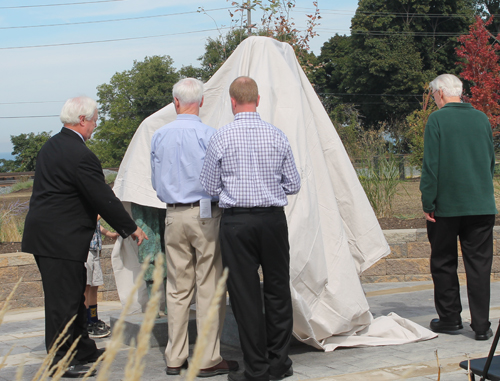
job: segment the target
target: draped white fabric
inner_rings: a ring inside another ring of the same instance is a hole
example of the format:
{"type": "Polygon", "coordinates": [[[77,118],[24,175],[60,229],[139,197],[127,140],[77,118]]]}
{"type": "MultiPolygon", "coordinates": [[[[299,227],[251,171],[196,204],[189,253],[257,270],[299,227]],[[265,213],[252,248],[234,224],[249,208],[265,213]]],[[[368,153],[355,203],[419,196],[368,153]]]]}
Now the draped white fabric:
{"type": "MultiPolygon", "coordinates": [[[[298,339],[318,348],[333,350],[338,344],[328,342],[335,335],[342,335],[342,346],[349,346],[349,337],[355,336],[354,346],[362,342],[363,334],[354,335],[372,325],[373,319],[358,276],[377,261],[390,253],[390,249],[339,137],[320,101],[300,66],[290,45],[265,37],[250,37],[243,41],[226,62],[205,85],[204,102],[200,115],[203,122],[218,129],[233,120],[228,90],[232,81],[239,76],[249,76],[256,80],[261,98],[258,110],[262,118],[281,129],[289,139],[302,182],[301,192],[289,198],[289,205],[285,208],[288,222],[291,251],[291,284],[294,314],[294,334],[298,339]]],[[[157,198],[150,181],[150,144],[153,132],[177,117],[172,103],[143,121],[133,138],[123,160],[115,182],[114,191],[121,200],[151,207],[166,208],[157,198]]],[[[435,337],[431,332],[423,328],[409,331],[401,324],[396,324],[401,331],[388,326],[387,336],[377,334],[383,338],[380,345],[399,344],[406,337],[406,342],[435,337]]],[[[113,263],[122,268],[121,275],[116,274],[118,288],[126,289],[130,279],[118,261],[124,262],[126,254],[137,250],[129,240],[121,240],[116,244],[113,254],[113,263]]],[[[371,336],[366,345],[373,345],[378,340],[371,336]]]]}

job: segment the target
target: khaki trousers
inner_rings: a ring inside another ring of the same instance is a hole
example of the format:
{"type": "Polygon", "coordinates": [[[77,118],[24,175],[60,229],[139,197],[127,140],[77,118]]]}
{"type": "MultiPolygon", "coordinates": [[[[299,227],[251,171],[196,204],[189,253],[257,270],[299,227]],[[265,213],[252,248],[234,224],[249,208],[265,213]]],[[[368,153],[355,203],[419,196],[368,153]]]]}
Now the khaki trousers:
{"type": "MultiPolygon", "coordinates": [[[[167,211],[165,233],[165,240],[167,264],[167,275],[166,298],[168,314],[168,341],[165,353],[166,360],[168,367],[180,367],[185,362],[189,355],[188,327],[190,304],[195,293],[197,326],[198,334],[200,334],[203,323],[208,314],[208,309],[215,292],[217,283],[222,274],[222,264],[219,241],[219,229],[221,210],[213,204],[212,209],[212,218],[200,218],[200,206],[181,206],[169,207],[167,211]]],[[[220,337],[224,320],[226,302],[224,296],[220,306],[218,319],[208,332],[207,344],[201,364],[202,369],[211,367],[221,362],[222,358],[220,354],[220,337]]]]}

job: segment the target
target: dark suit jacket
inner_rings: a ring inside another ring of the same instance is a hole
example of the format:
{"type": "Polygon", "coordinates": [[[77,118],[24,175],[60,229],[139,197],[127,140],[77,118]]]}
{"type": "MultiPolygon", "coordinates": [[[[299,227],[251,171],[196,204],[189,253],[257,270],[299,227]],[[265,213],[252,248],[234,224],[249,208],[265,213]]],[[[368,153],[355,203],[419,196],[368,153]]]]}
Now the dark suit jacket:
{"type": "Polygon", "coordinates": [[[121,202],[106,183],[99,160],[86,146],[81,137],[67,128],[62,128],[61,132],[49,139],[40,150],[37,158],[35,176],[29,210],[26,219],[22,244],[22,250],[35,255],[73,260],[85,262],[87,258],[90,242],[96,227],[97,214],[101,215],[124,239],[136,230],[136,225],[124,208],[121,202]]]}

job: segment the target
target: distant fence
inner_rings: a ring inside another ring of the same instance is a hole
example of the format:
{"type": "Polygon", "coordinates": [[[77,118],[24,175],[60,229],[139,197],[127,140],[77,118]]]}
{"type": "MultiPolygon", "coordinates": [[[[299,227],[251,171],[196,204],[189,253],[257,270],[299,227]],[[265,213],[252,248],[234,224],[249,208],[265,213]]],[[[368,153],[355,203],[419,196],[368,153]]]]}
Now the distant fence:
{"type": "MultiPolygon", "coordinates": [[[[397,166],[399,173],[399,178],[402,180],[415,178],[420,177],[421,171],[414,166],[410,165],[408,158],[408,155],[401,155],[393,155],[392,157],[394,160],[394,165],[397,166]]],[[[366,159],[357,158],[353,159],[353,165],[358,175],[358,176],[363,175],[368,172],[368,164],[371,165],[376,172],[382,171],[385,169],[380,169],[380,163],[382,156],[376,156],[370,157],[371,163],[367,164],[366,159]]],[[[385,156],[386,159],[390,157],[385,156]]]]}
{"type": "MultiPolygon", "coordinates": [[[[29,172],[10,172],[0,173],[0,187],[3,187],[11,185],[16,183],[22,180],[30,179],[34,179],[34,174],[35,174],[34,170],[29,172]]],[[[111,171],[118,171],[118,168],[104,168],[111,171]]]]}

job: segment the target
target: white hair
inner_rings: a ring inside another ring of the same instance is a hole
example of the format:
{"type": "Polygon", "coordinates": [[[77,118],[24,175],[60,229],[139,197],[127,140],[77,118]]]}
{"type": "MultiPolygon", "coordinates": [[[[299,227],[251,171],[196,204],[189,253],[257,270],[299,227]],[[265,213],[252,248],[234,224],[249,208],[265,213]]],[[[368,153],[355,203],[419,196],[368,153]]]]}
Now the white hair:
{"type": "Polygon", "coordinates": [[[80,122],[80,116],[84,116],[86,121],[91,121],[97,111],[97,103],[92,99],[88,97],[84,96],[79,97],[71,98],[66,101],[61,111],[60,115],[60,119],[63,124],[76,125],[80,122]]]}
{"type": "Polygon", "coordinates": [[[193,78],[184,78],[177,82],[174,86],[172,91],[173,97],[178,99],[178,100],[181,105],[185,105],[197,103],[198,105],[201,103],[203,95],[203,82],[197,79],[193,78]]]}
{"type": "Polygon", "coordinates": [[[451,74],[442,74],[434,79],[429,85],[433,92],[440,90],[443,90],[443,95],[450,97],[461,97],[463,89],[463,85],[459,78],[451,74]]]}

